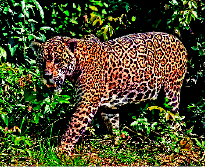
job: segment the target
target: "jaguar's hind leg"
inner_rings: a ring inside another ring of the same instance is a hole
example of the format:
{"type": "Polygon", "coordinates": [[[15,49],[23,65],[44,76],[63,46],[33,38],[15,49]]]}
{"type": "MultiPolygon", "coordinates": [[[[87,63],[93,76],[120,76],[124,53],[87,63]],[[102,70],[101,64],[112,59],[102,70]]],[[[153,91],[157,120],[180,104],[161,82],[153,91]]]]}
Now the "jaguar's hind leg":
{"type": "Polygon", "coordinates": [[[104,122],[105,123],[109,133],[112,134],[112,135],[115,139],[115,145],[118,145],[119,141],[119,129],[120,131],[119,126],[119,113],[107,113],[101,112],[101,116],[104,122]]]}

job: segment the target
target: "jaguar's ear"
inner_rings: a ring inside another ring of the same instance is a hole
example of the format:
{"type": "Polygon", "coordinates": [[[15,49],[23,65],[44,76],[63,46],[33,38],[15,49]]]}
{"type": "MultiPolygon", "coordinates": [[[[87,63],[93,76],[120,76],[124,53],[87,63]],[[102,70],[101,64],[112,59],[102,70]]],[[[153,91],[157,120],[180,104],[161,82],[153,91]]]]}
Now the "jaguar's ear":
{"type": "Polygon", "coordinates": [[[34,52],[35,55],[38,56],[41,48],[41,44],[38,42],[32,41],[30,45],[30,46],[34,52]]]}
{"type": "Polygon", "coordinates": [[[77,47],[78,40],[75,38],[71,38],[73,39],[70,39],[67,43],[68,48],[70,49],[73,54],[74,52],[77,47]]]}

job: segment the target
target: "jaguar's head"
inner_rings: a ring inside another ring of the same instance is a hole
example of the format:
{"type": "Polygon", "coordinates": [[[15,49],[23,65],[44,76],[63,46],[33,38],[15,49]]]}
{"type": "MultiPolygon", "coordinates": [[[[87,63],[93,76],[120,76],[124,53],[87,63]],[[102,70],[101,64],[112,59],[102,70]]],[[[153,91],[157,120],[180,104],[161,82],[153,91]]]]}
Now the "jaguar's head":
{"type": "Polygon", "coordinates": [[[55,91],[61,91],[61,89],[66,77],[70,77],[72,76],[76,66],[76,58],[74,54],[74,50],[76,49],[77,45],[77,39],[72,39],[68,37],[61,37],[57,36],[48,40],[44,43],[41,44],[37,42],[33,42],[31,43],[31,47],[34,51],[35,53],[38,57],[40,67],[43,71],[42,75],[44,79],[46,82],[47,87],[51,87],[55,88],[55,91]]]}

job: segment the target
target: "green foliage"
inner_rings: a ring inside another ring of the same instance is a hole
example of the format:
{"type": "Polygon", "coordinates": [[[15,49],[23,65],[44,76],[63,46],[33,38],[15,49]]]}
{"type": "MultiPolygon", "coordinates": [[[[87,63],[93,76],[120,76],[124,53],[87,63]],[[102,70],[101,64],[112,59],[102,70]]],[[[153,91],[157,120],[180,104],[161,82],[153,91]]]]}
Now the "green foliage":
{"type": "Polygon", "coordinates": [[[199,55],[201,56],[205,56],[205,42],[200,43],[198,42],[197,41],[197,46],[190,47],[195,51],[199,51],[199,55]]]}
{"type": "Polygon", "coordinates": [[[0,142],[1,147],[0,148],[1,153],[0,158],[0,165],[11,164],[16,161],[22,156],[31,157],[33,153],[29,148],[33,145],[31,140],[29,136],[20,135],[13,134],[13,131],[11,130],[7,130],[4,128],[3,128],[0,126],[1,135],[3,132],[4,136],[5,137],[1,137],[0,142]]]}
{"type": "MultiPolygon", "coordinates": [[[[188,69],[189,73],[188,79],[196,78],[200,89],[196,92],[200,95],[194,96],[195,101],[191,101],[182,109],[188,112],[184,120],[190,127],[195,127],[189,131],[182,131],[176,132],[171,126],[167,126],[167,120],[174,117],[171,113],[163,110],[159,114],[158,118],[155,114],[153,122],[143,114],[132,123],[133,126],[137,133],[145,136],[149,139],[154,133],[157,137],[155,146],[165,146],[165,150],[176,153],[180,152],[181,146],[177,145],[181,141],[185,141],[189,142],[188,136],[193,140],[190,136],[197,129],[204,134],[204,115],[205,111],[204,106],[204,68],[205,42],[203,29],[204,25],[205,5],[203,1],[189,0],[153,1],[135,1],[105,0],[99,1],[93,0],[61,2],[63,1],[49,1],[45,2],[41,0],[4,0],[0,5],[0,17],[2,18],[0,24],[0,81],[1,85],[0,90],[0,135],[1,165],[14,165],[18,163],[21,158],[24,162],[28,159],[32,160],[27,163],[22,163],[24,166],[36,164],[45,165],[81,165],[94,164],[91,160],[84,157],[80,157],[74,160],[59,160],[53,147],[57,145],[57,140],[55,136],[60,136],[60,130],[68,123],[68,116],[73,107],[74,100],[73,98],[75,91],[70,83],[66,83],[67,86],[61,95],[54,94],[42,83],[39,70],[37,67],[36,58],[29,47],[31,41],[35,40],[44,41],[55,35],[68,36],[79,38],[86,34],[94,34],[102,40],[106,40],[131,33],[151,31],[161,31],[175,34],[180,38],[185,45],[188,51],[189,65],[188,69]],[[63,121],[66,116],[67,121],[63,121]],[[14,127],[19,130],[14,131],[14,127]],[[158,122],[155,120],[159,118],[158,122]]],[[[105,155],[100,156],[107,158],[113,156],[116,161],[109,165],[118,164],[139,165],[144,163],[134,164],[135,160],[140,158],[145,159],[152,165],[159,165],[163,164],[156,160],[157,151],[153,151],[153,154],[146,150],[141,149],[136,151],[127,149],[124,153],[120,151],[119,153],[112,147],[103,148],[106,151],[105,155]],[[141,155],[136,154],[139,151],[141,155]]],[[[195,138],[195,144],[204,149],[204,140],[195,138]]],[[[179,116],[175,121],[182,126],[182,121],[179,116]]],[[[123,133],[127,138],[130,134],[123,128],[123,133]]],[[[151,111],[156,114],[161,108],[156,108],[151,111]]],[[[96,163],[100,165],[107,164],[102,161],[96,163]]],[[[187,102],[192,97],[189,93],[189,98],[185,97],[187,102]]],[[[188,89],[182,92],[192,92],[188,89]]],[[[196,88],[192,84],[190,88],[196,88]]],[[[102,143],[96,146],[102,146],[102,143]]]]}
{"type": "Polygon", "coordinates": [[[186,0],[176,1],[178,0],[174,0],[170,1],[171,4],[174,9],[174,12],[172,16],[172,20],[177,19],[179,20],[179,26],[182,27],[187,28],[185,29],[190,29],[190,24],[193,18],[195,21],[195,19],[204,20],[204,18],[200,17],[197,12],[199,4],[203,6],[205,6],[204,5],[203,1],[201,4],[194,0],[189,0],[191,1],[186,0]]]}
{"type": "Polygon", "coordinates": [[[136,130],[145,130],[147,133],[148,136],[150,134],[150,130],[153,129],[154,131],[155,127],[156,124],[154,124],[150,126],[150,122],[149,124],[147,118],[140,118],[136,119],[136,117],[134,117],[132,118],[137,120],[133,122],[132,121],[131,126],[134,126],[136,130]]]}
{"type": "MultiPolygon", "coordinates": [[[[25,68],[25,66],[18,66],[11,63],[6,62],[0,64],[0,80],[1,86],[0,93],[1,97],[0,104],[0,127],[1,131],[0,136],[0,141],[1,159],[2,165],[11,164],[18,161],[23,155],[27,157],[32,157],[33,147],[33,139],[45,136],[45,134],[49,134],[51,138],[54,134],[59,133],[59,129],[54,131],[55,125],[65,116],[65,111],[69,111],[70,104],[69,100],[71,99],[69,94],[59,96],[45,91],[43,92],[41,91],[44,85],[41,81],[40,77],[40,73],[34,65],[29,69],[25,68]],[[65,104],[66,106],[59,107],[65,104]],[[38,128],[42,129],[39,132],[38,128]],[[56,109],[60,107],[60,109],[56,109]],[[33,136],[31,139],[31,135],[33,136]]],[[[3,54],[7,55],[6,54],[3,50],[3,54]]],[[[56,143],[56,138],[53,142],[56,143]]]]}
{"type": "MultiPolygon", "coordinates": [[[[43,22],[44,18],[44,12],[42,8],[39,3],[35,0],[22,0],[21,2],[9,1],[9,0],[2,4],[2,5],[0,9],[0,16],[1,18],[6,17],[6,19],[1,21],[1,29],[3,34],[1,42],[2,45],[8,38],[10,41],[8,45],[9,47],[11,59],[15,59],[14,55],[17,49],[25,56],[28,48],[26,44],[27,44],[29,39],[30,40],[35,37],[33,33],[36,31],[36,23],[40,23],[31,17],[36,14],[35,10],[38,9],[42,20],[40,22],[43,22]]],[[[39,39],[45,39],[45,36],[42,34],[38,34],[41,35],[39,39]]]]}

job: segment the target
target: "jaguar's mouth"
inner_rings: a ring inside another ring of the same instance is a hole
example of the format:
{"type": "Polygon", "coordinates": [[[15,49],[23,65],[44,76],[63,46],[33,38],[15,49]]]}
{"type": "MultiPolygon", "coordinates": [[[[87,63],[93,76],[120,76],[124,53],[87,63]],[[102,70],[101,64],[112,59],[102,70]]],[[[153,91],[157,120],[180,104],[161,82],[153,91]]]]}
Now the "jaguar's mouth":
{"type": "Polygon", "coordinates": [[[44,84],[49,88],[56,88],[57,86],[57,84],[51,79],[43,79],[44,84]]]}
{"type": "Polygon", "coordinates": [[[58,86],[56,84],[48,83],[45,85],[49,88],[56,88],[58,86]]]}

